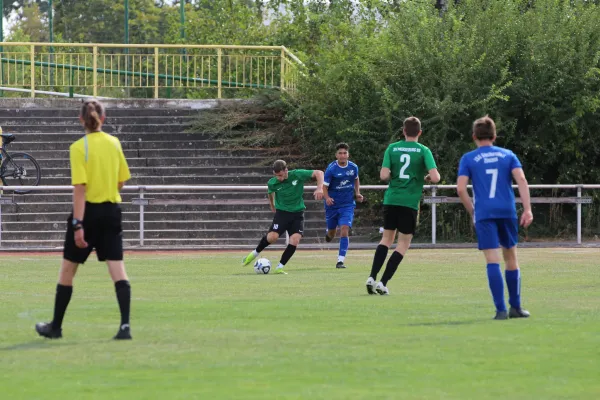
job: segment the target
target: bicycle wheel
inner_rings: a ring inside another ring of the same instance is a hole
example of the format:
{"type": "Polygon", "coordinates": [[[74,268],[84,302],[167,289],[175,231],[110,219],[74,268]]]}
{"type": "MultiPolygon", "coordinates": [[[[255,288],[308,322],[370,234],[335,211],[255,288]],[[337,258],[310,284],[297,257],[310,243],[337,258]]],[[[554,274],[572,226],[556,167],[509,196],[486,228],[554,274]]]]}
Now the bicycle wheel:
{"type": "MultiPolygon", "coordinates": [[[[0,167],[0,177],[4,186],[35,186],[39,185],[41,178],[41,171],[38,163],[32,156],[26,153],[13,153],[4,158],[0,167]]],[[[25,190],[21,191],[17,190],[14,194],[23,194],[30,193],[30,190],[25,190]]]]}

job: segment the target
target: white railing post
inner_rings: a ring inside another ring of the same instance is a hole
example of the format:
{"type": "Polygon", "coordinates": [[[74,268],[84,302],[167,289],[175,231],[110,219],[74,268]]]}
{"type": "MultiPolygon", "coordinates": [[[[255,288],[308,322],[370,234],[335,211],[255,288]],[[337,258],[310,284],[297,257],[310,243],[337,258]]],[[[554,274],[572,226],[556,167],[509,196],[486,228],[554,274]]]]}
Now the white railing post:
{"type": "Polygon", "coordinates": [[[431,189],[431,196],[433,201],[432,203],[431,212],[432,224],[431,226],[432,244],[436,244],[436,238],[437,216],[436,211],[437,213],[437,203],[435,202],[436,192],[436,188],[434,185],[431,189]]]}
{"type": "MultiPolygon", "coordinates": [[[[576,208],[577,206],[577,244],[581,244],[581,231],[582,227],[581,218],[582,205],[581,202],[578,202],[576,208]]],[[[582,189],[581,185],[577,185],[577,198],[580,200],[582,196],[582,189]]]]}
{"type": "Polygon", "coordinates": [[[139,196],[140,200],[139,207],[140,205],[139,226],[139,243],[142,248],[144,245],[144,207],[145,209],[144,202],[144,188],[140,186],[139,191],[139,196]]]}

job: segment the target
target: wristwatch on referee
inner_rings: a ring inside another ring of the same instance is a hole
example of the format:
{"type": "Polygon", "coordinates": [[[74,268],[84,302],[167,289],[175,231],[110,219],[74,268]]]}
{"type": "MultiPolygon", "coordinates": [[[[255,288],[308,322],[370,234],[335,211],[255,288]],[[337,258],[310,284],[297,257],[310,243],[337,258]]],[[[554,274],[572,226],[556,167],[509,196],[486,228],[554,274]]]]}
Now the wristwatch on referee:
{"type": "Polygon", "coordinates": [[[72,222],[71,222],[73,229],[73,231],[75,231],[79,230],[83,228],[83,221],[75,218],[72,218],[72,222]]]}

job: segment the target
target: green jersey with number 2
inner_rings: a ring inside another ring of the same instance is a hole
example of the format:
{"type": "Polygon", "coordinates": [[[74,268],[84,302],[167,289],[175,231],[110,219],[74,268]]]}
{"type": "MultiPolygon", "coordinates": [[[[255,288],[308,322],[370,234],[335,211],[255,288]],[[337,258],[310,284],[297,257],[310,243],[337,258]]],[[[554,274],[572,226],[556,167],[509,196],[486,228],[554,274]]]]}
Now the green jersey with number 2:
{"type": "Polygon", "coordinates": [[[424,178],[431,169],[437,168],[434,158],[429,148],[417,142],[399,141],[388,146],[384,156],[382,167],[390,168],[391,176],[388,188],[385,193],[384,198],[384,205],[395,205],[408,207],[418,210],[422,195],[424,182],[424,178]]]}

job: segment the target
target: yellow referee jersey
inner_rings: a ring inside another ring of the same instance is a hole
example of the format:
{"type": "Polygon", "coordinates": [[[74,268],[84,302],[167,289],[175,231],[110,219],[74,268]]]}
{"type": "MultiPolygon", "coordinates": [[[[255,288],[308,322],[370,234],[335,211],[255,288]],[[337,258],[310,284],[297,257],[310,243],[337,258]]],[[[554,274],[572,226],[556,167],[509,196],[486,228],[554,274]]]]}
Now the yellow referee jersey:
{"type": "Polygon", "coordinates": [[[118,183],[127,181],[131,177],[128,165],[119,140],[115,137],[103,132],[95,132],[86,135],[72,144],[70,148],[71,180],[73,185],[86,184],[86,201],[92,203],[101,203],[105,202],[120,203],[121,197],[118,188],[118,183]]]}

